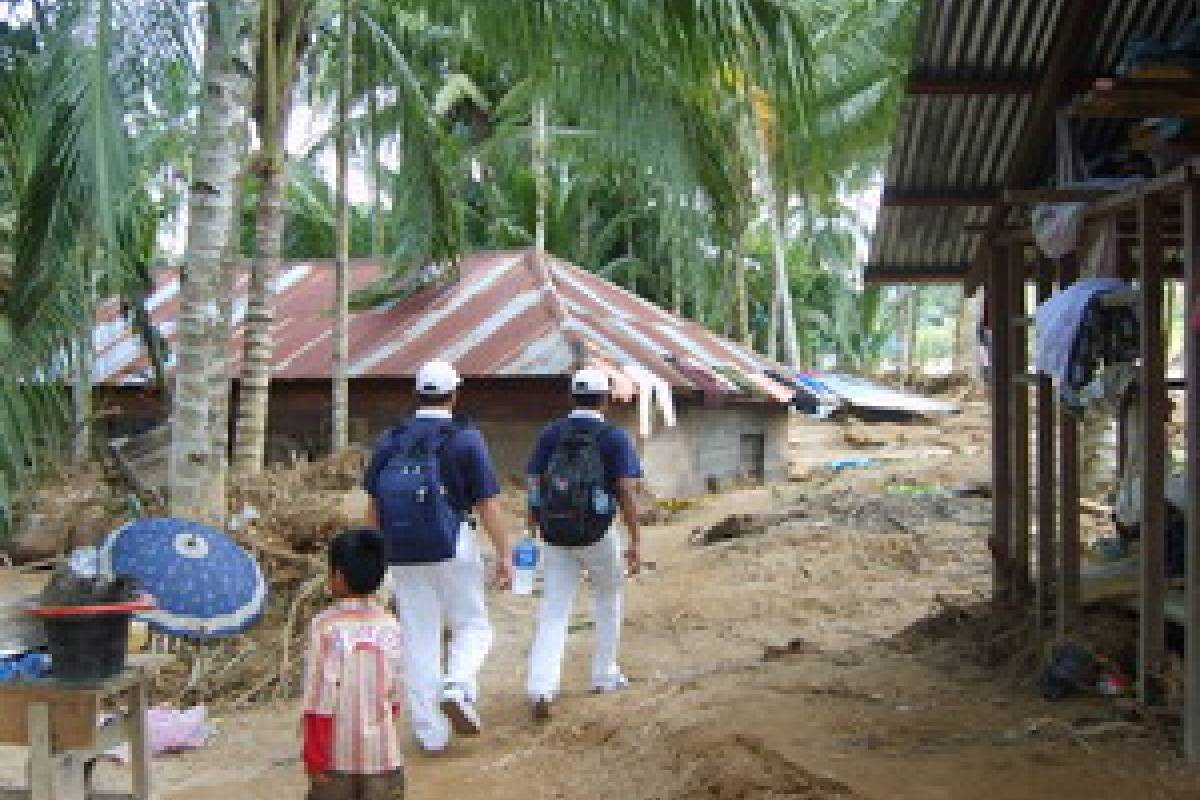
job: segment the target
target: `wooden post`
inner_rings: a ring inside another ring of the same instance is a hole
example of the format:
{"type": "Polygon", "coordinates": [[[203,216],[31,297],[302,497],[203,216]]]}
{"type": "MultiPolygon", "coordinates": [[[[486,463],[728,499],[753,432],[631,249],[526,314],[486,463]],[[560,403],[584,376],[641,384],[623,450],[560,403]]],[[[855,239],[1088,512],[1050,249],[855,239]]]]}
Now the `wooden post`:
{"type": "Polygon", "coordinates": [[[1190,763],[1200,763],[1200,334],[1192,328],[1189,318],[1200,297],[1200,180],[1193,174],[1183,198],[1184,272],[1184,352],[1186,375],[1186,443],[1187,449],[1186,496],[1187,500],[1186,581],[1185,612],[1186,617],[1184,743],[1185,754],[1190,763]]]}
{"type": "Polygon", "coordinates": [[[1147,193],[1139,197],[1138,222],[1141,242],[1140,279],[1140,305],[1141,373],[1139,383],[1142,419],[1141,430],[1144,469],[1141,485],[1141,594],[1138,684],[1138,696],[1143,703],[1157,702],[1160,694],[1158,680],[1163,665],[1165,632],[1164,603],[1166,585],[1164,571],[1165,508],[1165,436],[1166,398],[1162,320],[1163,247],[1159,204],[1157,196],[1147,193]]]}
{"type": "Polygon", "coordinates": [[[1004,603],[1010,599],[1011,576],[1012,462],[1011,444],[1012,354],[1010,267],[1005,246],[992,244],[989,266],[989,289],[991,332],[992,414],[991,418],[993,505],[991,546],[994,566],[993,581],[993,600],[1004,603]]]}
{"type": "MultiPolygon", "coordinates": [[[[1037,380],[1037,517],[1038,577],[1036,597],[1038,625],[1043,629],[1048,627],[1055,570],[1055,512],[1056,490],[1055,404],[1052,381],[1049,375],[1041,374],[1037,380]]],[[[1049,299],[1053,290],[1054,263],[1043,259],[1038,263],[1037,282],[1037,301],[1039,305],[1049,299]]]]}
{"type": "Polygon", "coordinates": [[[143,674],[131,689],[129,709],[130,723],[130,742],[133,797],[137,800],[152,800],[151,757],[150,742],[147,728],[149,705],[147,701],[147,677],[143,674]]]}
{"type": "MultiPolygon", "coordinates": [[[[1012,345],[1011,370],[1015,378],[1012,382],[1011,434],[1012,438],[1012,521],[1010,553],[1012,557],[1010,579],[1012,597],[1018,602],[1028,601],[1032,583],[1030,576],[1030,481],[1029,390],[1026,378],[1028,371],[1028,328],[1023,319],[1012,327],[1012,345]]],[[[1026,317],[1026,270],[1024,247],[1020,243],[1009,246],[1009,276],[1012,305],[1010,312],[1014,319],[1026,317]]]]}
{"type": "MultiPolygon", "coordinates": [[[[1064,406],[1060,405],[1059,420],[1059,488],[1060,500],[1056,629],[1060,636],[1064,635],[1076,624],[1079,607],[1080,545],[1080,528],[1078,427],[1076,417],[1064,406]]],[[[1060,288],[1066,288],[1078,278],[1078,263],[1073,253],[1061,258],[1059,265],[1060,288]]]]}

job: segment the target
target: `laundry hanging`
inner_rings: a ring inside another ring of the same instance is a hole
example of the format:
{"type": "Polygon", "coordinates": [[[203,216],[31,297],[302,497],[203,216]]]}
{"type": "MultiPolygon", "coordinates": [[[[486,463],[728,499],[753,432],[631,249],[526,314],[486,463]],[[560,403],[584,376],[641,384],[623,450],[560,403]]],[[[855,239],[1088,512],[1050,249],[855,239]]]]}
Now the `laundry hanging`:
{"type": "Polygon", "coordinates": [[[666,381],[637,364],[627,364],[622,367],[625,374],[639,387],[639,433],[644,439],[652,433],[652,423],[653,407],[657,404],[667,427],[675,427],[676,417],[671,389],[666,381]]]}
{"type": "Polygon", "coordinates": [[[1085,278],[1055,294],[1037,308],[1034,356],[1036,370],[1052,377],[1064,402],[1073,409],[1080,406],[1079,392],[1091,381],[1097,363],[1102,360],[1107,363],[1129,361],[1136,357],[1138,342],[1138,329],[1136,316],[1131,308],[1124,306],[1108,309],[1097,298],[1130,287],[1126,282],[1111,278],[1085,278]]]}

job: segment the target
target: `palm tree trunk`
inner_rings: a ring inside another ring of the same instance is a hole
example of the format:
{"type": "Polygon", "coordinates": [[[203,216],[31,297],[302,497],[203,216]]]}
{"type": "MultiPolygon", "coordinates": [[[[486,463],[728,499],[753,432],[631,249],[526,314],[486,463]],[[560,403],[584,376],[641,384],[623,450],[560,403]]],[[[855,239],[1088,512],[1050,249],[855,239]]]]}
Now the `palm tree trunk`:
{"type": "Polygon", "coordinates": [[[915,378],[917,363],[916,355],[919,306],[919,290],[915,286],[910,289],[907,317],[908,326],[906,350],[905,379],[909,383],[915,378]]]}
{"type": "Polygon", "coordinates": [[[261,175],[262,179],[256,216],[255,256],[251,268],[244,332],[244,349],[237,416],[237,435],[234,448],[234,468],[245,475],[261,472],[265,458],[271,364],[273,354],[272,331],[273,314],[270,291],[281,263],[284,220],[283,203],[286,180],[286,136],[290,114],[292,87],[296,70],[290,60],[297,57],[289,26],[300,24],[293,18],[280,25],[276,15],[280,8],[268,0],[264,17],[264,76],[261,175]],[[277,28],[283,28],[283,52],[277,55],[277,28]]]}
{"type": "Polygon", "coordinates": [[[221,317],[219,328],[215,329],[212,345],[213,363],[210,401],[213,421],[210,432],[212,438],[213,470],[222,487],[227,486],[229,460],[231,380],[231,350],[234,327],[233,314],[233,298],[238,276],[243,267],[241,240],[243,203],[249,171],[249,152],[250,132],[248,111],[251,102],[249,78],[239,72],[238,97],[238,128],[235,132],[238,169],[234,182],[231,219],[222,256],[218,305],[221,317]]]}
{"type": "Polygon", "coordinates": [[[682,314],[683,302],[682,267],[678,250],[678,247],[673,245],[670,252],[671,282],[672,310],[677,316],[682,314]]]}
{"type": "MultiPolygon", "coordinates": [[[[283,208],[284,176],[282,164],[264,166],[256,215],[256,234],[255,257],[251,266],[247,309],[244,326],[244,349],[237,417],[237,435],[234,451],[234,467],[240,472],[251,474],[261,471],[264,462],[271,364],[273,311],[270,301],[270,290],[281,263],[282,237],[284,222],[283,208]]],[[[284,137],[281,129],[275,136],[276,147],[282,147],[284,137]]]]}
{"type": "Polygon", "coordinates": [[[89,297],[89,305],[85,312],[85,327],[81,330],[75,345],[75,350],[72,400],[73,404],[73,462],[78,465],[84,463],[88,460],[91,450],[92,398],[92,384],[94,376],[94,363],[93,334],[95,326],[94,303],[89,297]]]}
{"type": "Polygon", "coordinates": [[[776,189],[771,204],[771,232],[777,314],[777,324],[782,335],[783,355],[784,363],[792,367],[799,367],[800,358],[789,276],[786,259],[786,235],[785,230],[786,194],[776,189]]]}
{"type": "Polygon", "coordinates": [[[382,206],[382,170],[380,156],[380,136],[378,116],[378,98],[375,84],[376,76],[374,43],[370,43],[367,50],[368,88],[367,103],[369,150],[368,170],[372,196],[371,203],[371,255],[375,257],[380,255],[385,248],[382,206]]]}
{"type": "Polygon", "coordinates": [[[746,279],[745,263],[742,251],[742,241],[740,233],[734,237],[732,252],[734,284],[736,299],[735,307],[736,331],[737,340],[748,348],[753,348],[753,341],[749,321],[749,302],[746,279]]]}
{"type": "Polygon", "coordinates": [[[335,324],[334,339],[332,449],[335,453],[344,450],[349,442],[348,328],[349,206],[347,190],[348,178],[348,112],[351,89],[351,55],[353,36],[353,20],[350,0],[342,0],[342,44],[340,58],[340,82],[338,96],[337,165],[336,250],[335,279],[335,324]]]}
{"type": "Polygon", "coordinates": [[[532,165],[535,185],[535,251],[539,264],[545,252],[546,240],[546,208],[548,191],[547,170],[548,135],[547,129],[546,106],[544,99],[539,98],[534,101],[533,113],[532,165]]]}
{"type": "Polygon", "coordinates": [[[224,482],[213,453],[212,420],[212,371],[217,360],[214,345],[222,326],[218,305],[222,255],[226,245],[233,216],[234,182],[237,169],[236,133],[239,129],[238,85],[241,78],[234,62],[230,20],[222,16],[234,14],[232,4],[210,0],[203,75],[204,86],[193,153],[193,179],[189,194],[188,234],[185,281],[181,281],[176,379],[172,413],[172,437],[169,462],[170,515],[223,526],[225,514],[224,482]]]}

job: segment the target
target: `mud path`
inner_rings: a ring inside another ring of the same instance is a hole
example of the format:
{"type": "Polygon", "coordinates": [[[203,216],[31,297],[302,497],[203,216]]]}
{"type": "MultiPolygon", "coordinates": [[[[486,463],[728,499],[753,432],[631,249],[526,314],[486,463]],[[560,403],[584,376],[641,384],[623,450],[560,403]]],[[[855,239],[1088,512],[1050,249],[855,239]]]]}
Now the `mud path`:
{"type": "MultiPolygon", "coordinates": [[[[961,451],[778,487],[709,498],[671,524],[648,529],[644,557],[654,565],[630,586],[622,663],[635,683],[621,694],[601,697],[583,693],[590,638],[586,600],[581,598],[568,650],[567,693],[550,722],[539,727],[529,719],[522,691],[534,600],[506,596],[493,598],[497,643],[483,677],[485,734],[437,758],[409,755],[410,798],[485,798],[504,800],[628,798],[944,800],[963,798],[1087,800],[1200,797],[1200,780],[1182,766],[1166,732],[1115,720],[1112,704],[1099,700],[1042,703],[1021,675],[1000,675],[905,630],[949,603],[981,597],[989,582],[985,540],[988,501],[933,491],[937,486],[986,476],[986,464],[974,453],[961,451]],[[787,520],[764,531],[706,546],[689,543],[690,533],[732,513],[786,513],[787,520]]],[[[305,788],[297,756],[297,708],[288,703],[218,720],[221,736],[205,751],[155,762],[164,800],[300,799],[305,788]]],[[[14,783],[20,775],[19,753],[0,750],[0,786],[14,783]]],[[[118,781],[116,768],[104,766],[102,784],[118,781]]]]}

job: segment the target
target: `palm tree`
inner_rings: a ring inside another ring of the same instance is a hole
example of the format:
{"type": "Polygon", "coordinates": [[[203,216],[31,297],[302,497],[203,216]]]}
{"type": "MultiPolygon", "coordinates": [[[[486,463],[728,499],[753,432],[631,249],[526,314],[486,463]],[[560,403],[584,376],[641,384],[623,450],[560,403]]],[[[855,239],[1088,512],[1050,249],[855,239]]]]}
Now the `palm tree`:
{"type": "Polygon", "coordinates": [[[169,199],[152,200],[147,188],[166,188],[160,177],[162,167],[173,159],[179,134],[159,123],[184,113],[169,85],[188,69],[184,39],[187,24],[173,4],[148,2],[126,7],[103,0],[89,3],[66,2],[43,8],[27,22],[0,22],[0,358],[6,367],[0,375],[0,530],[4,527],[12,492],[59,455],[73,419],[78,454],[85,454],[91,422],[91,316],[97,297],[119,295],[133,322],[145,335],[152,357],[161,356],[161,340],[151,334],[142,302],[147,291],[157,220],[169,199]]]}
{"type": "Polygon", "coordinates": [[[234,466],[239,472],[254,473],[262,469],[265,454],[267,415],[272,352],[271,324],[273,320],[270,289],[282,260],[286,163],[286,138],[302,56],[309,39],[308,29],[316,0],[262,0],[254,117],[258,127],[261,148],[257,169],[260,180],[254,256],[250,274],[247,311],[244,326],[244,349],[237,415],[237,433],[234,450],[234,466]]]}
{"type": "Polygon", "coordinates": [[[351,88],[351,48],[353,41],[353,16],[351,0],[342,0],[341,7],[342,46],[340,56],[340,76],[338,98],[337,143],[337,187],[335,307],[332,450],[337,453],[349,444],[349,394],[348,371],[349,259],[348,139],[349,111],[351,88]]]}
{"type": "Polygon", "coordinates": [[[234,206],[242,130],[244,65],[237,63],[237,40],[242,28],[236,5],[226,0],[209,0],[203,72],[203,90],[194,146],[185,262],[186,280],[181,282],[175,392],[173,398],[169,484],[171,515],[223,526],[225,515],[225,453],[214,448],[213,426],[223,424],[214,414],[225,405],[214,401],[214,388],[227,393],[227,383],[219,372],[225,363],[219,353],[228,346],[228,331],[217,304],[222,288],[223,261],[230,238],[234,235],[234,206]]]}
{"type": "MultiPolygon", "coordinates": [[[[903,61],[910,45],[916,6],[911,0],[861,0],[837,5],[802,3],[813,32],[811,78],[800,92],[779,93],[771,87],[762,87],[756,94],[760,178],[764,188],[764,204],[773,240],[774,292],[771,304],[769,331],[782,331],[783,360],[794,366],[799,364],[800,353],[784,256],[788,224],[794,202],[802,212],[836,193],[844,175],[880,158],[902,89],[903,61]]],[[[768,356],[778,357],[777,336],[768,334],[768,356]]]]}

